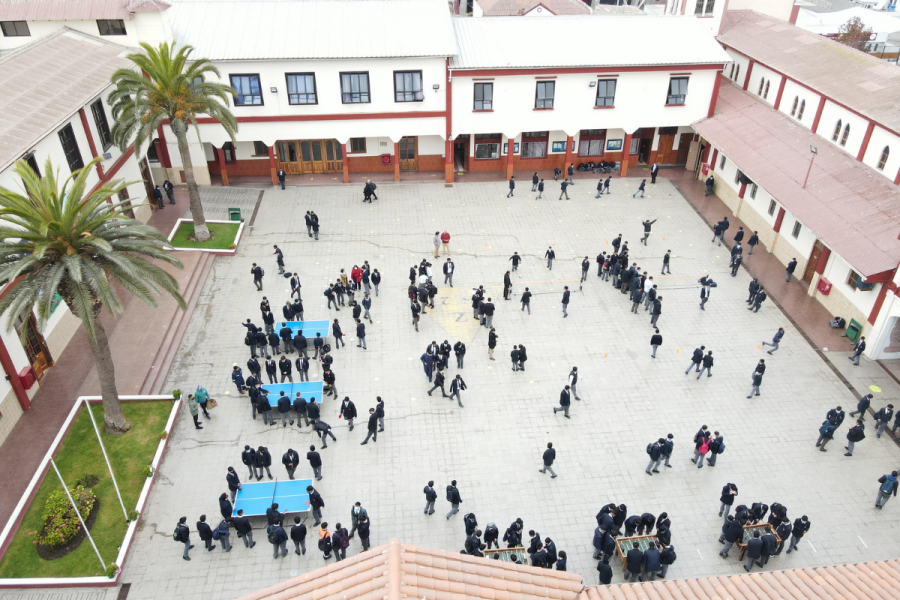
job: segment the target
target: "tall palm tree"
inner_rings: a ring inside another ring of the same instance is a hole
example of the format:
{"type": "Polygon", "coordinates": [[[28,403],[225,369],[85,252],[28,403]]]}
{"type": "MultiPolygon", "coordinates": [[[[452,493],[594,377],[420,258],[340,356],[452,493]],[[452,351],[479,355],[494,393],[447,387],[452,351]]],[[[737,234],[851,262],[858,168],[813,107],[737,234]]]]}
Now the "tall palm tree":
{"type": "Polygon", "coordinates": [[[86,195],[86,181],[99,157],[68,177],[59,189],[52,163],[47,159],[42,180],[25,161],[18,161],[14,171],[24,182],[26,195],[0,186],[0,282],[11,282],[11,288],[0,300],[0,314],[8,313],[7,330],[21,317],[26,320],[34,310],[38,315],[38,329],[43,329],[50,315],[54,292],[58,292],[67,306],[84,324],[100,381],[104,410],[105,430],[110,433],[122,433],[130,428],[119,403],[114,366],[106,333],[99,316],[104,304],[111,313],[122,313],[123,305],[110,280],[114,281],[151,306],[156,306],[155,296],[164,291],[173,296],[181,307],[186,306],[174,277],[147,258],[181,267],[181,263],[167,250],[167,239],[155,229],[124,215],[130,206],[127,202],[107,202],[127,185],[120,182],[106,184],[86,195]]]}
{"type": "Polygon", "coordinates": [[[187,183],[196,240],[204,241],[210,238],[193,170],[187,139],[188,124],[193,124],[199,133],[196,120],[198,115],[207,115],[218,121],[224,128],[234,144],[238,126],[236,120],[228,108],[228,98],[237,94],[230,85],[206,81],[209,75],[221,76],[218,70],[208,59],[197,59],[189,63],[193,48],[187,44],[176,51],[174,46],[163,42],[157,49],[141,42],[144,52],[128,54],[127,58],[140,68],[145,75],[132,69],[120,69],[113,74],[112,81],[117,87],[107,96],[115,122],[112,129],[112,136],[116,145],[123,151],[133,139],[137,152],[146,140],[152,140],[159,125],[166,119],[177,140],[187,183]]]}

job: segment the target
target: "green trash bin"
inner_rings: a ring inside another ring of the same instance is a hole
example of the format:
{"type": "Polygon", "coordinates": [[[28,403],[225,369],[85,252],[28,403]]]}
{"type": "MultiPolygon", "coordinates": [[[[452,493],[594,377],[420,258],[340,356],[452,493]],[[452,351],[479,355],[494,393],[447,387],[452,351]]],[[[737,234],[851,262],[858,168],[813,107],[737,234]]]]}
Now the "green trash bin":
{"type": "Polygon", "coordinates": [[[228,211],[230,221],[241,221],[241,212],[240,208],[229,208],[228,211]]]}

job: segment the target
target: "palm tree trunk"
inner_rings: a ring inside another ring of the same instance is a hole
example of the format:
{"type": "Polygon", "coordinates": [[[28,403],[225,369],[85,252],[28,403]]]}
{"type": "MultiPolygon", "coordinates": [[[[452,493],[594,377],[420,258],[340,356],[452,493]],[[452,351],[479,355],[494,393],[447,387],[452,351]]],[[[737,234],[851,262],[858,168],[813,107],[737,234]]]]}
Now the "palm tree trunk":
{"type": "Polygon", "coordinates": [[[107,335],[99,317],[94,322],[96,335],[94,340],[88,339],[100,382],[101,393],[104,411],[105,434],[120,434],[129,430],[131,426],[126,420],[122,411],[118,396],[115,378],[115,369],[110,350],[107,335]]]}
{"type": "Polygon", "coordinates": [[[189,196],[189,203],[194,225],[194,236],[197,241],[206,241],[211,237],[206,222],[195,178],[186,135],[186,125],[184,121],[179,119],[172,119],[171,128],[176,137],[183,164],[189,196]]]}

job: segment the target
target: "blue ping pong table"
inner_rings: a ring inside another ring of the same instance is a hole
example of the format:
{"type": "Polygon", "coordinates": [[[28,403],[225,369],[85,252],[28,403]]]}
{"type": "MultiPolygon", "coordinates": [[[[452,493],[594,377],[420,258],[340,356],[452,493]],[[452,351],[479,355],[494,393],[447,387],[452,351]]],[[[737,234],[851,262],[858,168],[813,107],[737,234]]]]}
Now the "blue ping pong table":
{"type": "Polygon", "coordinates": [[[304,512],[310,510],[308,494],[305,489],[313,483],[311,479],[249,483],[244,483],[237,493],[233,509],[235,514],[240,510],[244,510],[244,516],[257,516],[264,515],[274,502],[279,504],[278,511],[284,513],[304,512]]]}
{"type": "Polygon", "coordinates": [[[275,384],[262,385],[262,389],[268,391],[268,399],[271,405],[274,407],[282,391],[293,401],[298,391],[303,398],[308,401],[314,401],[318,404],[322,403],[323,381],[317,381],[315,382],[306,382],[275,384]]]}
{"type": "Polygon", "coordinates": [[[302,330],[304,336],[310,340],[315,338],[317,333],[321,334],[321,338],[326,338],[330,333],[330,322],[326,320],[320,321],[285,321],[276,323],[278,331],[285,326],[295,331],[302,330]]]}

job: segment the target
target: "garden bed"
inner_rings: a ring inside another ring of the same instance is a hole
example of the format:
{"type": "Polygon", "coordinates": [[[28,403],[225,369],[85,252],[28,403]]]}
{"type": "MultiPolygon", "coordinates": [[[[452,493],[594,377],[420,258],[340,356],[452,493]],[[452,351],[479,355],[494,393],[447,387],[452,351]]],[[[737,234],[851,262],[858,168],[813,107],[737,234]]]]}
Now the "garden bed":
{"type": "Polygon", "coordinates": [[[194,228],[193,221],[189,219],[179,219],[168,237],[169,243],[174,249],[183,251],[194,250],[210,252],[220,255],[234,255],[238,243],[243,232],[244,221],[229,221],[207,220],[207,225],[212,237],[204,242],[197,242],[193,240],[194,228]]]}
{"type": "Polygon", "coordinates": [[[168,397],[155,396],[123,401],[122,410],[132,427],[126,434],[108,435],[102,432],[103,410],[100,402],[92,403],[79,399],[3,532],[0,542],[5,550],[0,561],[0,587],[24,587],[38,584],[53,585],[93,585],[114,583],[114,579],[108,579],[90,542],[73,540],[57,552],[53,550],[44,556],[55,558],[47,560],[38,554],[33,532],[43,530],[43,513],[49,494],[63,488],[48,461],[51,455],[68,487],[74,487],[83,477],[96,476],[96,484],[90,488],[98,500],[90,516],[82,514],[89,522],[89,531],[106,565],[115,564],[121,566],[137,526],[137,521],[126,521],[87,410],[93,410],[126,510],[142,511],[154,478],[146,475],[147,466],[158,466],[168,437],[161,434],[171,431],[178,404],[168,397]]]}

